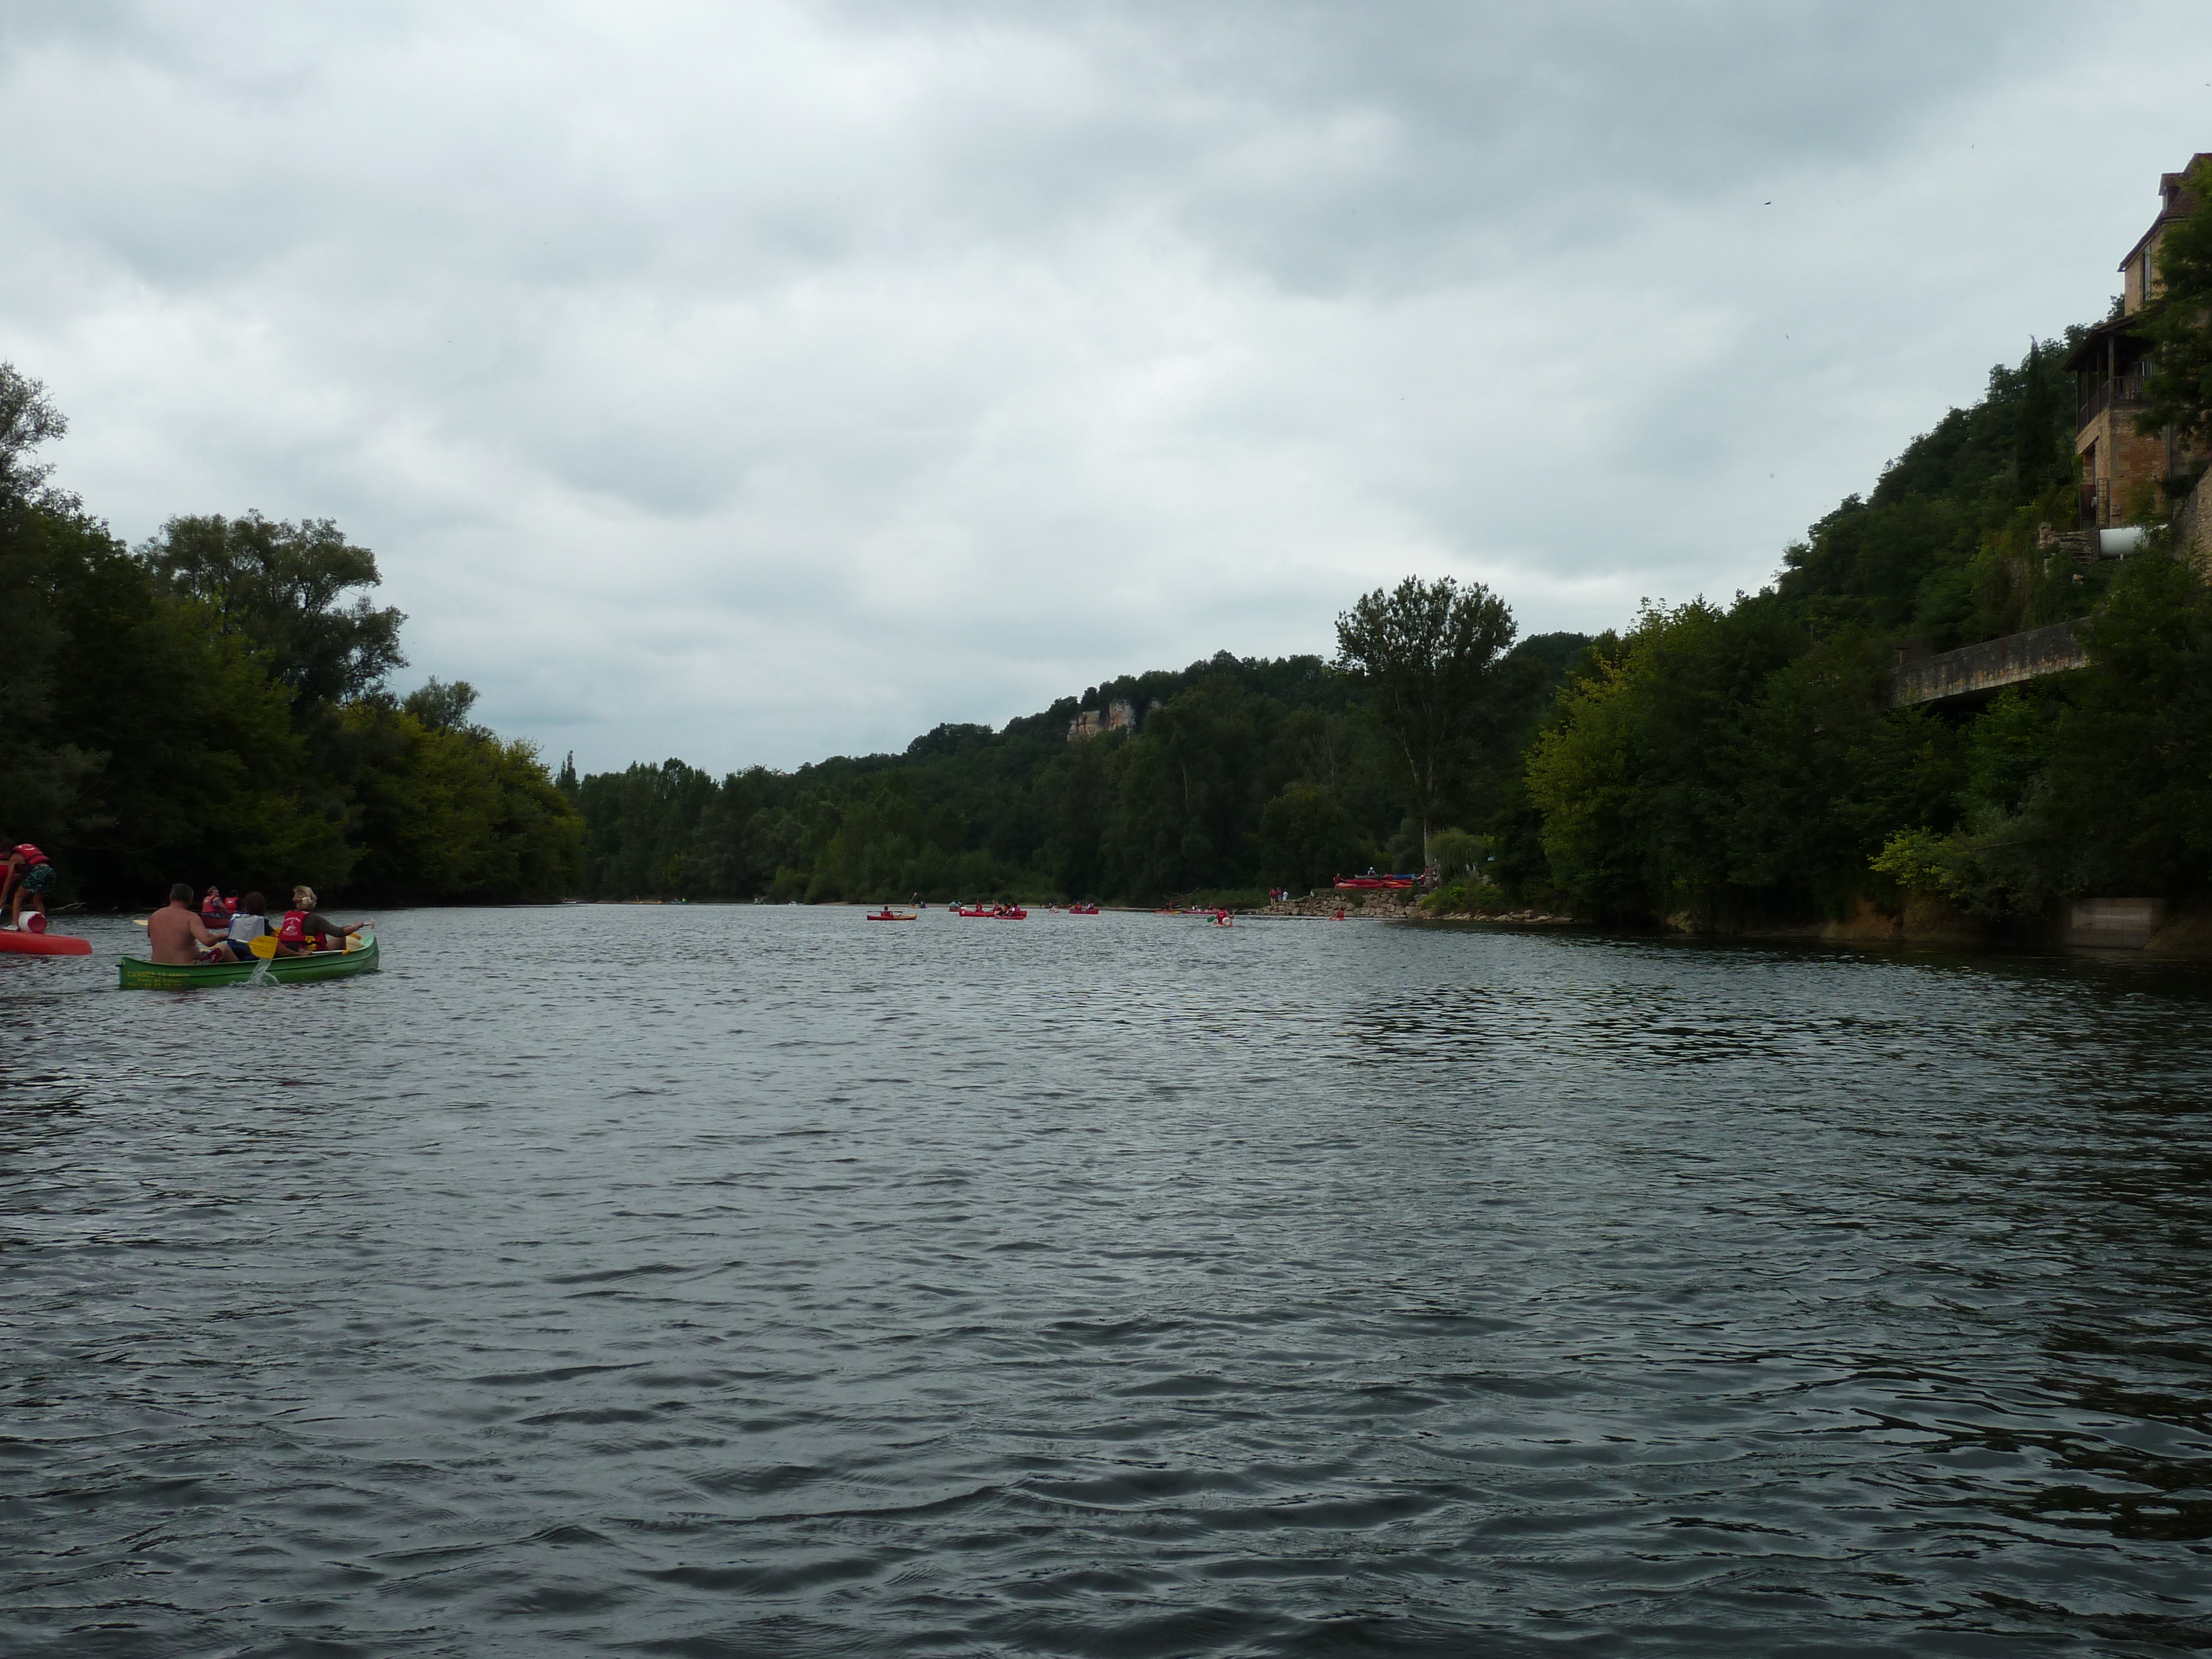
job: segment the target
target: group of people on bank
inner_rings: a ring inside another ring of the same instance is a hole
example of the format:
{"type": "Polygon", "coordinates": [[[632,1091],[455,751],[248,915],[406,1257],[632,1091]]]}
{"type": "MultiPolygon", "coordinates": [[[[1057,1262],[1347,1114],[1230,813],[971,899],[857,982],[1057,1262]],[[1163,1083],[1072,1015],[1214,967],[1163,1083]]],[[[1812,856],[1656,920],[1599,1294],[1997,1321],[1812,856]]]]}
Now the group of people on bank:
{"type": "Polygon", "coordinates": [[[168,905],[147,921],[150,961],[157,963],[191,965],[251,961],[255,957],[254,941],[272,936],[274,956],[281,957],[303,956],[322,950],[343,949],[346,939],[374,925],[368,921],[341,927],[319,912],[315,890],[303,884],[292,890],[291,906],[272,924],[264,894],[255,891],[226,899],[218,887],[210,886],[196,913],[191,885],[178,882],[170,890],[168,905]]]}

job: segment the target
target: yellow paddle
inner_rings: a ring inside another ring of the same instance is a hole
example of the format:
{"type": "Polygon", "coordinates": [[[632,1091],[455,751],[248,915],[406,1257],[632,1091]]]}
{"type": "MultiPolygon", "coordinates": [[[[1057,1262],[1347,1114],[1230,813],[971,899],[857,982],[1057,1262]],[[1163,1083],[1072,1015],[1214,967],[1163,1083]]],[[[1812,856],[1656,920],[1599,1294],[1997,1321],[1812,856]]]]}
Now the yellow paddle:
{"type": "Polygon", "coordinates": [[[264,933],[251,940],[248,945],[248,951],[255,957],[264,960],[272,959],[277,955],[277,940],[275,935],[264,933]]]}

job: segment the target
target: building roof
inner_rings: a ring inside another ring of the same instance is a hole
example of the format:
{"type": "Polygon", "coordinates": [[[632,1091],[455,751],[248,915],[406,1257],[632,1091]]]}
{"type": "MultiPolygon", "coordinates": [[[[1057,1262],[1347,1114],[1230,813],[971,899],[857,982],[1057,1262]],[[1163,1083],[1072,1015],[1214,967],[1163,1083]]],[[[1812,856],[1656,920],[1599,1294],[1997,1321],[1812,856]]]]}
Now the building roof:
{"type": "Polygon", "coordinates": [[[2063,369],[2075,373],[2096,369],[2108,337],[2118,335],[2123,338],[2140,337],[2135,326],[2136,319],[2131,316],[2110,319],[2086,331],[2079,342],[2060,363],[2063,369]]]}
{"type": "Polygon", "coordinates": [[[2198,204],[2196,198],[2185,189],[2185,175],[2199,163],[2212,161],[2212,152],[2200,152],[2192,156],[2187,167],[2180,172],[2162,173],[2160,182],[2162,208],[2154,220],[2115,269],[2124,270],[2140,255],[2143,248],[2166,224],[2193,215],[2198,204]]]}

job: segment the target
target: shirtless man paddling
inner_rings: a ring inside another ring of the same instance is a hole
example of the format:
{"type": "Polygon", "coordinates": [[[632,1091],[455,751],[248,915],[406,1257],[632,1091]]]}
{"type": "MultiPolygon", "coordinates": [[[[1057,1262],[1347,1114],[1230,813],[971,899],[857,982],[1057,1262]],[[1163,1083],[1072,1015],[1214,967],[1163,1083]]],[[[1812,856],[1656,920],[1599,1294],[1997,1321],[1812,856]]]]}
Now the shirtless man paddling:
{"type": "Polygon", "coordinates": [[[168,905],[149,919],[147,927],[151,961],[156,964],[197,965],[202,951],[221,942],[218,936],[210,932],[192,907],[194,896],[191,885],[179,882],[171,887],[168,905]]]}

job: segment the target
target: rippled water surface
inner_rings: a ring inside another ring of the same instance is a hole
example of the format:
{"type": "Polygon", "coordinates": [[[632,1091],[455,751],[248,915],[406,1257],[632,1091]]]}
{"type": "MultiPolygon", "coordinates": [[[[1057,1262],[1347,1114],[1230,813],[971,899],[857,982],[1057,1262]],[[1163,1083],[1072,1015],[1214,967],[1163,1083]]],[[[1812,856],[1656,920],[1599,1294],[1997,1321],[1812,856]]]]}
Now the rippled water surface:
{"type": "Polygon", "coordinates": [[[90,962],[0,960],[0,1652],[24,1655],[2159,1653],[2212,1646],[2212,975],[2096,963],[1848,955],[1321,922],[1206,926],[1143,915],[866,925],[853,910],[574,908],[391,915],[384,974],[337,984],[172,994],[111,990],[125,925],[96,921],[90,962]]]}

